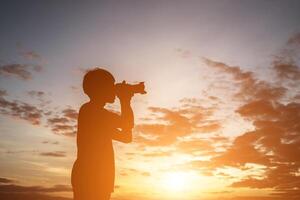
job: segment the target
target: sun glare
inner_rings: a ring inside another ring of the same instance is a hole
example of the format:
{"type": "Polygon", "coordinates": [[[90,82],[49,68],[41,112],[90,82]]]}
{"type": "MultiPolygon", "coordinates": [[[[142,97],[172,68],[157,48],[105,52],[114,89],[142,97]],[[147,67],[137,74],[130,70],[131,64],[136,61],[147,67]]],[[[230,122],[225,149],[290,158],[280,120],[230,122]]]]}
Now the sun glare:
{"type": "Polygon", "coordinates": [[[188,174],[187,174],[183,172],[169,172],[164,175],[162,182],[164,186],[164,188],[171,191],[172,192],[179,192],[184,190],[188,188],[189,182],[189,178],[188,174]]]}

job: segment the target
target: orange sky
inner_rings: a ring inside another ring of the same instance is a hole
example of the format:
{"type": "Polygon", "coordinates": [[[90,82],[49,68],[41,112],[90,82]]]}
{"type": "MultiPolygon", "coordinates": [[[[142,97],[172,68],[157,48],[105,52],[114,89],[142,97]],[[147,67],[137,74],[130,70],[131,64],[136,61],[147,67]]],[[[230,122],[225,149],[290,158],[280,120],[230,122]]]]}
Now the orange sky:
{"type": "MultiPolygon", "coordinates": [[[[129,144],[114,143],[116,166],[116,186],[111,200],[159,199],[164,200],[229,199],[233,200],[268,199],[300,199],[300,87],[299,51],[300,47],[299,23],[295,21],[299,5],[293,0],[283,4],[278,1],[257,4],[239,1],[232,7],[227,0],[222,3],[204,1],[187,4],[177,1],[166,3],[139,3],[128,0],[129,4],[101,3],[74,4],[38,3],[34,5],[7,3],[6,12],[13,9],[20,10],[19,15],[0,21],[6,28],[0,36],[0,40],[6,48],[0,49],[0,138],[0,198],[13,199],[20,195],[23,199],[46,199],[53,196],[69,199],[72,195],[70,184],[70,172],[76,156],[75,140],[78,109],[88,98],[82,93],[81,84],[84,72],[96,66],[103,67],[111,71],[119,82],[125,79],[130,83],[145,81],[147,95],[136,95],[132,103],[135,114],[134,141],[129,144]],[[20,27],[31,36],[17,32],[20,27]]],[[[119,101],[106,107],[119,112],[119,101]]]]}

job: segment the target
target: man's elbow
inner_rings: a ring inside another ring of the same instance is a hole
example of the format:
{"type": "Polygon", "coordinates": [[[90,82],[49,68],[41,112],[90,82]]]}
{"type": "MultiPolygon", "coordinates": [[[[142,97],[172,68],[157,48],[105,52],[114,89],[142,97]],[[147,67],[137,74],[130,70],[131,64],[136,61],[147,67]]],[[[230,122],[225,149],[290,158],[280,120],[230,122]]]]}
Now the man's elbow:
{"type": "Polygon", "coordinates": [[[127,138],[125,138],[127,139],[123,142],[127,144],[132,142],[132,136],[127,138]]]}
{"type": "Polygon", "coordinates": [[[129,132],[128,137],[124,138],[123,142],[127,144],[127,143],[131,143],[132,141],[132,133],[130,133],[129,132]]]}

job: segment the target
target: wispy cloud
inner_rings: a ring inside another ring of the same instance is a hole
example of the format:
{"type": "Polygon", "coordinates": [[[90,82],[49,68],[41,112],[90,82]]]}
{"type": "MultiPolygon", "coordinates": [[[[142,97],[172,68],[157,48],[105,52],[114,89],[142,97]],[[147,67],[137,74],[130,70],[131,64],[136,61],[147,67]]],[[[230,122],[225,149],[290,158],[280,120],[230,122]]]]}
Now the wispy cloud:
{"type": "Polygon", "coordinates": [[[47,124],[55,134],[69,136],[73,137],[76,135],[77,129],[77,121],[78,113],[75,109],[69,108],[68,108],[61,110],[61,111],[58,115],[54,116],[50,116],[47,120],[47,124]]]}
{"type": "Polygon", "coordinates": [[[273,85],[265,81],[261,80],[260,80],[255,77],[253,72],[245,71],[244,71],[238,66],[231,66],[221,62],[214,61],[210,59],[206,58],[203,58],[204,63],[211,67],[212,67],[226,74],[232,75],[233,80],[238,84],[240,88],[239,91],[234,94],[234,95],[240,99],[244,100],[263,99],[278,99],[284,96],[286,91],[286,90],[287,89],[282,86],[273,85]]]}
{"type": "Polygon", "coordinates": [[[18,100],[10,100],[6,97],[8,96],[6,90],[0,90],[0,114],[9,116],[17,119],[21,119],[26,121],[34,125],[40,125],[50,127],[53,133],[61,135],[70,136],[76,136],[77,120],[78,113],[76,110],[69,107],[60,110],[56,113],[53,114],[51,107],[47,106],[49,102],[46,98],[44,91],[38,91],[32,90],[27,93],[32,97],[38,97],[42,103],[36,106],[36,105],[28,103],[18,100]]]}
{"type": "Polygon", "coordinates": [[[15,100],[12,101],[5,98],[3,93],[0,97],[0,114],[9,115],[9,116],[25,120],[31,123],[31,124],[38,125],[42,122],[41,121],[43,111],[35,106],[21,101],[15,100]]]}
{"type": "Polygon", "coordinates": [[[39,154],[42,156],[57,157],[66,157],[66,152],[62,151],[56,151],[52,152],[43,152],[39,154]]]}
{"type": "Polygon", "coordinates": [[[300,45],[300,33],[296,33],[288,39],[287,44],[290,45],[300,45]]]}
{"type": "Polygon", "coordinates": [[[38,65],[34,65],[20,64],[14,63],[16,64],[8,64],[0,65],[0,75],[4,76],[5,77],[14,77],[18,78],[22,80],[28,80],[32,79],[34,71],[35,72],[40,72],[42,68],[42,67],[38,65]]]}

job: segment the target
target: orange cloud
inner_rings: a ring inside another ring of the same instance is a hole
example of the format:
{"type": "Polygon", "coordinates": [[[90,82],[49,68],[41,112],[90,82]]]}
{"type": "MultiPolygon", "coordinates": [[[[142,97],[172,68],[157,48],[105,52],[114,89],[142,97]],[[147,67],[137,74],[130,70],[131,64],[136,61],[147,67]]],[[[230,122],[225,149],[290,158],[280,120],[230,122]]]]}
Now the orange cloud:
{"type": "Polygon", "coordinates": [[[151,111],[153,118],[148,118],[149,123],[143,123],[136,125],[135,130],[138,134],[135,138],[135,142],[149,146],[162,146],[171,145],[177,142],[178,138],[187,136],[191,135],[195,133],[208,133],[215,132],[221,128],[220,122],[216,121],[209,120],[213,113],[213,108],[205,108],[199,105],[199,103],[192,100],[190,101],[186,100],[181,102],[184,104],[180,107],[171,109],[156,107],[149,107],[150,112],[151,111]]]}
{"type": "MultiPolygon", "coordinates": [[[[297,90],[297,85],[294,85],[295,88],[285,88],[285,87],[257,79],[252,72],[243,71],[238,67],[230,66],[224,63],[214,61],[205,58],[204,60],[207,65],[225,74],[230,74],[235,82],[240,88],[238,92],[232,94],[236,97],[241,97],[242,103],[236,111],[241,116],[247,120],[252,122],[255,130],[246,132],[235,138],[231,146],[225,151],[215,156],[209,161],[195,161],[188,163],[201,169],[209,169],[212,173],[215,169],[229,166],[248,171],[246,165],[250,163],[257,164],[265,167],[266,170],[263,176],[258,177],[254,174],[232,183],[230,187],[267,188],[273,188],[274,199],[281,198],[296,199],[300,198],[300,178],[299,174],[300,166],[300,104],[287,97],[297,90]]],[[[287,78],[291,81],[297,82],[299,79],[299,70],[297,65],[277,64],[273,69],[278,78],[287,78]]]]}

